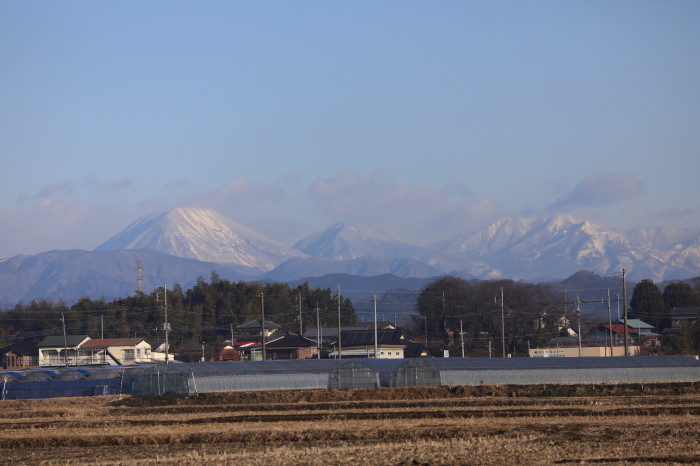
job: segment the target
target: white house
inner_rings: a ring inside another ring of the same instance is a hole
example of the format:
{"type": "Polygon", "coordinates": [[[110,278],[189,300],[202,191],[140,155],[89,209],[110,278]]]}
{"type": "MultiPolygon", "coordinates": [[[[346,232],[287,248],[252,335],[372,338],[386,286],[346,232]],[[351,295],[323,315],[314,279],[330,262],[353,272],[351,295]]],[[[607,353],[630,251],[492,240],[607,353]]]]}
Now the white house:
{"type": "Polygon", "coordinates": [[[79,359],[78,350],[81,345],[90,339],[88,335],[69,335],[65,337],[61,336],[48,336],[38,343],[39,358],[38,360],[39,366],[53,366],[84,365],[79,359]]]}
{"type": "Polygon", "coordinates": [[[84,360],[91,361],[90,364],[126,365],[138,363],[152,363],[151,350],[151,345],[145,340],[141,338],[123,338],[121,339],[101,339],[89,340],[85,342],[79,347],[78,352],[84,360]]]}
{"type": "Polygon", "coordinates": [[[127,365],[139,363],[154,363],[158,358],[154,358],[150,343],[141,338],[99,339],[92,340],[86,335],[69,335],[64,338],[63,336],[55,336],[47,337],[38,344],[39,357],[38,362],[40,367],[55,366],[102,365],[127,365]]]}

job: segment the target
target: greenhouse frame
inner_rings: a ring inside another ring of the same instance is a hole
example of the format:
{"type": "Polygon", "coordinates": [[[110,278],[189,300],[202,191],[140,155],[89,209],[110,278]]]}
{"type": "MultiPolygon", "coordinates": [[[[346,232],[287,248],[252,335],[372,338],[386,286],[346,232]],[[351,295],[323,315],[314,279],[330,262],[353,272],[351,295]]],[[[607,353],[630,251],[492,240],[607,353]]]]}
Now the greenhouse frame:
{"type": "Polygon", "coordinates": [[[159,396],[164,395],[188,397],[203,393],[265,391],[282,390],[344,390],[364,388],[474,385],[547,384],[599,384],[671,382],[700,382],[700,361],[693,356],[635,356],[608,358],[460,358],[294,360],[157,364],[117,367],[81,367],[1,371],[2,399],[37,398],[126,394],[141,396],[159,396]]]}

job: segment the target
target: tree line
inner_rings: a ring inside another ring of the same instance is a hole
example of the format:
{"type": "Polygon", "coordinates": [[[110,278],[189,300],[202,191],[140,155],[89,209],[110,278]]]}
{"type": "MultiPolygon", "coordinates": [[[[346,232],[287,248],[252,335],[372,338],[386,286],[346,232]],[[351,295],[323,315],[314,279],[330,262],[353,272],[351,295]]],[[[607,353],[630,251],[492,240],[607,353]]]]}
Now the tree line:
{"type": "MultiPolygon", "coordinates": [[[[309,288],[308,283],[293,287],[283,283],[231,282],[212,272],[209,282],[200,276],[192,288],[185,290],[178,284],[167,290],[167,310],[170,327],[169,340],[171,351],[177,353],[180,360],[197,360],[201,353],[202,343],[206,343],[207,357],[217,354],[222,342],[231,337],[231,329],[248,321],[260,318],[263,305],[266,319],[280,325],[283,330],[299,333],[301,307],[301,328],[305,330],[316,325],[317,307],[321,326],[337,326],[338,310],[338,296],[329,288],[309,288]]],[[[158,287],[149,294],[138,292],[130,296],[109,301],[84,297],[71,306],[46,300],[34,300],[26,304],[20,303],[0,315],[0,341],[3,345],[22,340],[39,340],[46,336],[62,334],[63,318],[68,334],[85,334],[93,338],[121,338],[138,337],[160,343],[164,338],[166,289],[158,287]]],[[[357,322],[352,302],[341,295],[341,318],[344,325],[357,322]]]]}
{"type": "MultiPolygon", "coordinates": [[[[681,281],[677,281],[666,284],[662,292],[658,285],[651,280],[646,279],[636,284],[629,305],[629,318],[638,318],[654,326],[657,331],[662,332],[671,327],[671,319],[673,311],[684,308],[700,308],[700,278],[691,280],[694,285],[681,281]]],[[[662,347],[668,354],[700,354],[700,321],[691,322],[681,325],[672,332],[668,332],[662,338],[662,347]]]]}
{"type": "MultiPolygon", "coordinates": [[[[84,297],[71,306],[46,300],[34,300],[26,304],[20,303],[0,315],[0,341],[2,345],[22,340],[39,340],[45,336],[62,334],[62,318],[68,334],[86,334],[93,338],[143,337],[154,343],[164,339],[165,293],[167,297],[171,349],[183,360],[197,360],[201,354],[201,344],[206,342],[207,356],[217,354],[222,342],[231,336],[231,329],[248,321],[260,318],[264,298],[265,318],[278,324],[285,330],[297,333],[301,330],[316,326],[317,308],[321,326],[337,326],[338,296],[329,288],[309,288],[308,283],[293,287],[283,283],[231,282],[212,272],[208,281],[200,277],[188,291],[176,284],[172,289],[157,288],[149,294],[138,292],[130,296],[109,301],[84,297]]],[[[572,305],[568,309],[564,298],[546,285],[517,282],[512,280],[469,281],[453,276],[445,276],[437,279],[422,289],[416,300],[417,313],[408,326],[409,337],[424,337],[430,352],[439,357],[446,348],[456,357],[462,347],[468,356],[486,356],[490,353],[497,357],[504,353],[519,356],[525,355],[530,347],[540,347],[559,334],[562,326],[575,325],[572,305]]],[[[671,311],[680,307],[700,307],[700,278],[690,282],[674,282],[666,285],[662,291],[652,280],[643,280],[635,285],[629,305],[629,318],[638,318],[651,324],[660,332],[669,327],[671,311]]],[[[700,322],[682,326],[677,332],[662,336],[662,351],[667,354],[695,354],[700,352],[700,322]]],[[[357,317],[351,300],[341,297],[342,325],[357,323],[357,317]]]]}
{"type": "Polygon", "coordinates": [[[464,347],[466,355],[487,356],[490,349],[494,356],[501,356],[503,351],[507,354],[522,356],[530,347],[539,347],[558,334],[557,322],[561,317],[561,300],[548,286],[518,282],[511,280],[469,281],[453,276],[446,276],[438,279],[424,288],[417,299],[418,316],[414,318],[413,326],[418,331],[423,331],[428,346],[436,356],[441,356],[442,351],[464,347]]]}
{"type": "MultiPolygon", "coordinates": [[[[417,299],[418,316],[414,317],[413,326],[415,334],[423,333],[434,356],[441,356],[444,350],[451,350],[452,356],[463,347],[466,355],[483,356],[489,352],[499,357],[503,354],[526,355],[530,347],[540,347],[559,334],[561,329],[568,326],[578,332],[578,320],[581,319],[583,331],[594,325],[607,324],[607,320],[594,321],[576,315],[574,301],[569,301],[546,285],[524,283],[511,280],[469,281],[454,276],[447,276],[434,281],[423,289],[417,299]]],[[[700,308],[700,277],[689,282],[677,281],[666,284],[663,291],[651,280],[643,280],[635,285],[629,305],[628,319],[639,319],[652,325],[661,336],[662,354],[700,354],[700,322],[689,322],[666,332],[671,326],[671,314],[676,308],[700,308]]]]}

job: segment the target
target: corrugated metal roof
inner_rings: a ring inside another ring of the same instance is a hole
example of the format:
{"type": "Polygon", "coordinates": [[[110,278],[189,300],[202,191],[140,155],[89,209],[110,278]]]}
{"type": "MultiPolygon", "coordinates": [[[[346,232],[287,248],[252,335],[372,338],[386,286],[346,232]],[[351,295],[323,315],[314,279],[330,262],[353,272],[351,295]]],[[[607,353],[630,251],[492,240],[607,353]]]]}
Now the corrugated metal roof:
{"type": "MultiPolygon", "coordinates": [[[[341,333],[341,343],[345,346],[365,346],[374,344],[374,331],[345,331],[341,333]]],[[[381,331],[377,331],[377,338],[378,344],[395,345],[406,344],[401,338],[402,334],[402,330],[383,330],[381,331]]]]}
{"type": "MultiPolygon", "coordinates": [[[[612,330],[613,333],[624,334],[625,330],[625,325],[621,324],[612,324],[612,326],[608,324],[605,324],[598,327],[597,328],[603,327],[607,330],[612,330]]],[[[631,328],[628,324],[627,329],[628,334],[634,334],[638,333],[636,329],[631,328]]]]}
{"type": "Polygon", "coordinates": [[[266,344],[266,348],[290,348],[313,347],[317,346],[316,342],[296,334],[287,333],[281,337],[266,344]]]}
{"type": "MultiPolygon", "coordinates": [[[[652,329],[655,327],[639,319],[627,319],[627,324],[630,328],[637,329],[652,329]]],[[[624,325],[624,321],[619,319],[618,323],[622,325],[624,325]]]]}

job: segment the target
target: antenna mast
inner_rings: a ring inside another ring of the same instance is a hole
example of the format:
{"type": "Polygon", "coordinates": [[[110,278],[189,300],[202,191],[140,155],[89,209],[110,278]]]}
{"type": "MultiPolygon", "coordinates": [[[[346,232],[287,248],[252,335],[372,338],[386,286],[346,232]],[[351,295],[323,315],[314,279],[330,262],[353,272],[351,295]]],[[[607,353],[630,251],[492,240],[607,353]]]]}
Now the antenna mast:
{"type": "Polygon", "coordinates": [[[144,282],[143,269],[143,265],[142,260],[139,259],[137,262],[137,287],[136,289],[137,293],[143,293],[145,289],[144,282]]]}
{"type": "Polygon", "coordinates": [[[167,299],[167,284],[164,284],[164,302],[165,320],[164,324],[165,340],[165,363],[168,364],[169,362],[169,344],[168,337],[170,329],[170,325],[168,322],[168,317],[167,310],[168,312],[167,299]]]}
{"type": "Polygon", "coordinates": [[[338,318],[338,359],[342,359],[342,344],[341,335],[342,331],[341,316],[341,302],[340,287],[338,282],[337,308],[338,318]]]}

